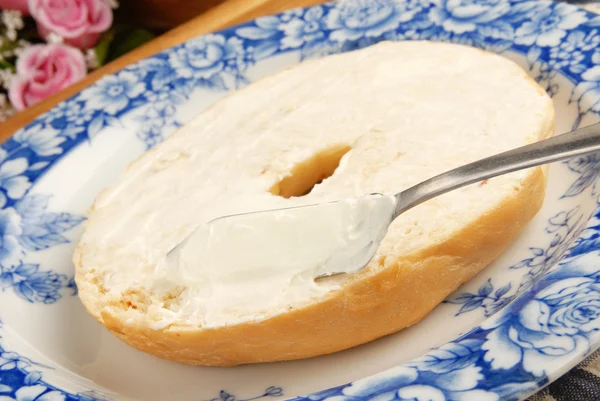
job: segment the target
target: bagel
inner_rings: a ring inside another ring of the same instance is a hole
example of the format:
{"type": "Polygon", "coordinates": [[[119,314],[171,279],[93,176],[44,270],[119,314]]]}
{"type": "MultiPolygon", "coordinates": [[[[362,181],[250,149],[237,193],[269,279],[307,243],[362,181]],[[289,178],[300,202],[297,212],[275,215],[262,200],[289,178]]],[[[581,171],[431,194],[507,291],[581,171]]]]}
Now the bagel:
{"type": "Polygon", "coordinates": [[[224,215],[331,201],[374,193],[394,194],[449,169],[548,137],[554,133],[554,111],[551,99],[518,65],[498,55],[462,45],[415,41],[411,42],[383,42],[364,49],[305,62],[262,79],[224,97],[130,165],[111,187],[99,194],[89,212],[86,227],[73,256],[80,299],[92,316],[130,346],[165,359],[194,365],[223,366],[298,359],[327,354],[363,344],[415,324],[467,280],[473,277],[505,250],[540,209],[545,195],[546,169],[539,167],[508,174],[450,192],[407,211],[392,223],[375,256],[363,271],[316,280],[323,293],[304,299],[285,299],[267,310],[252,307],[219,320],[208,318],[202,300],[196,297],[194,285],[170,279],[161,266],[167,252],[191,234],[200,225],[224,215]]]}

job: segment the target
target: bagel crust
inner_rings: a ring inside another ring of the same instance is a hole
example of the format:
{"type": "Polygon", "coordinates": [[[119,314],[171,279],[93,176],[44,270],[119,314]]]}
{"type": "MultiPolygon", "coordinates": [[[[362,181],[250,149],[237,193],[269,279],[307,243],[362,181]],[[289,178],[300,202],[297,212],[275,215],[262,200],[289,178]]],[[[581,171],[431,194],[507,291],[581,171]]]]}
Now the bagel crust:
{"type": "MultiPolygon", "coordinates": [[[[149,315],[156,309],[146,293],[139,292],[130,284],[110,289],[115,276],[104,267],[118,257],[118,241],[98,240],[102,222],[109,218],[119,220],[118,210],[110,204],[120,196],[119,190],[132,185],[130,178],[144,169],[148,162],[160,157],[163,146],[175,146],[177,139],[192,135],[184,128],[133,163],[115,187],[102,193],[90,211],[85,233],[73,256],[80,298],[90,314],[124,342],[140,350],[164,359],[193,365],[222,366],[300,359],[341,351],[396,332],[418,322],[455,290],[482,270],[509,246],[541,208],[545,196],[546,168],[534,168],[467,187],[462,194],[469,202],[481,198],[485,205],[478,205],[471,215],[456,205],[461,199],[461,190],[437,198],[413,209],[394,222],[377,255],[365,270],[356,274],[329,279],[335,286],[326,296],[286,307],[286,311],[217,327],[208,327],[185,320],[174,320],[160,328],[149,315]],[[430,216],[439,210],[445,211],[437,221],[430,216]],[[416,227],[424,227],[417,237],[416,227]]],[[[540,87],[515,65],[495,55],[458,45],[412,42],[408,43],[385,43],[349,54],[332,56],[325,59],[338,59],[339,70],[370,53],[388,52],[384,61],[400,63],[397,54],[444,59],[450,53],[473,59],[475,64],[489,61],[514,82],[510,83],[531,99],[530,109],[517,112],[536,114],[523,122],[530,125],[529,130],[505,144],[496,138],[497,147],[482,150],[481,155],[456,159],[441,153],[438,157],[446,157],[435,170],[418,171],[402,185],[413,185],[432,175],[497,152],[546,138],[554,133],[554,113],[550,99],[540,87]]],[[[209,118],[211,113],[223,113],[227,100],[278,82],[285,79],[290,70],[306,68],[302,65],[262,80],[228,96],[199,117],[209,118]]],[[[289,186],[290,196],[296,196],[307,187],[299,181],[288,185],[284,178],[291,176],[288,170],[265,179],[264,188],[281,197],[289,186]]],[[[336,184],[337,171],[313,189],[316,197],[336,184]]],[[[329,146],[330,154],[342,157],[350,148],[347,168],[352,168],[352,153],[357,146],[352,144],[347,149],[329,146]]],[[[162,298],[161,307],[165,310],[182,295],[180,287],[162,298]]],[[[510,109],[500,121],[506,121],[508,130],[519,117],[510,109]]],[[[462,138],[457,128],[457,154],[474,141],[462,138]]],[[[306,182],[313,184],[318,175],[307,168],[300,174],[306,182]]],[[[494,110],[493,96],[484,94],[483,110],[494,110]]],[[[129,259],[113,263],[131,267],[138,274],[147,270],[132,265],[129,259]]],[[[315,156],[314,168],[321,168],[330,161],[315,156]]],[[[331,190],[331,197],[352,195],[346,192],[331,190]]],[[[417,100],[427,102],[426,94],[416,93],[417,100]]],[[[177,243],[186,233],[179,233],[171,241],[177,243]]],[[[309,61],[307,69],[324,61],[309,61]]],[[[371,192],[381,188],[367,186],[363,190],[371,192]]],[[[405,187],[380,190],[392,193],[405,187]]],[[[417,138],[427,147],[428,137],[417,138]]],[[[140,264],[151,264],[140,255],[140,264]]],[[[260,177],[268,176],[270,171],[265,172],[260,171],[260,177]]],[[[509,102],[514,100],[501,98],[498,102],[509,102]]]]}

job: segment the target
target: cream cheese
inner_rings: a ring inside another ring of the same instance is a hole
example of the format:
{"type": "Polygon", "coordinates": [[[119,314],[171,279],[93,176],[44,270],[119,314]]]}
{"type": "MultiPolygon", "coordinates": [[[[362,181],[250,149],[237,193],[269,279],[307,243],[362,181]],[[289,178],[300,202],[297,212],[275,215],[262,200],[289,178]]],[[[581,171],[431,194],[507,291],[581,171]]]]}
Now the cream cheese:
{"type": "Polygon", "coordinates": [[[370,195],[327,203],[231,216],[217,219],[201,226],[179,247],[168,255],[161,269],[165,280],[188,286],[188,295],[204,308],[204,327],[216,327],[238,323],[246,316],[257,311],[272,311],[284,305],[289,305],[321,295],[334,288],[317,285],[315,278],[338,273],[351,273],[361,270],[374,255],[390,224],[396,204],[394,196],[370,195]]]}

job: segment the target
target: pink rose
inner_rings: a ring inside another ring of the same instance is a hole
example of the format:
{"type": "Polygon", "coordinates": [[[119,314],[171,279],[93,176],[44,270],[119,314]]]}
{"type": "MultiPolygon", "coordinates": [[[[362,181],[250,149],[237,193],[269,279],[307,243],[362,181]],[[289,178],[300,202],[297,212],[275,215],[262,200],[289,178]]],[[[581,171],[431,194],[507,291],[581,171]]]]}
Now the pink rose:
{"type": "Polygon", "coordinates": [[[29,0],[29,8],[37,24],[40,35],[45,38],[52,33],[62,37],[66,43],[84,50],[94,46],[100,38],[101,33],[105,31],[111,26],[113,18],[112,10],[107,0],[29,0]]]}
{"type": "Polygon", "coordinates": [[[24,15],[29,15],[28,2],[28,0],[0,0],[0,9],[14,10],[18,10],[19,11],[24,15]]]}
{"type": "Polygon", "coordinates": [[[18,58],[16,66],[16,75],[10,84],[9,93],[9,98],[16,110],[21,110],[42,100],[81,79],[86,75],[86,65],[84,57],[80,50],[61,44],[41,44],[28,47],[18,58]]]}

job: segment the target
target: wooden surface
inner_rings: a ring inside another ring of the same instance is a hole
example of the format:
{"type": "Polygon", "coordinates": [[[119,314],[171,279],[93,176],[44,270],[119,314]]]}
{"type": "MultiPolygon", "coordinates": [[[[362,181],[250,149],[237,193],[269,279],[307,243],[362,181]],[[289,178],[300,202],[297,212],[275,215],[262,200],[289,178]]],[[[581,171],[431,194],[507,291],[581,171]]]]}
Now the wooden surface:
{"type": "Polygon", "coordinates": [[[116,72],[127,65],[197,36],[218,30],[250,20],[260,16],[277,13],[291,8],[307,6],[324,3],[324,0],[227,0],[188,22],[174,29],[86,76],[84,79],[39,103],[28,108],[0,124],[0,142],[4,141],[18,129],[32,121],[35,117],[51,108],[58,103],[72,96],[104,75],[116,72]]]}

